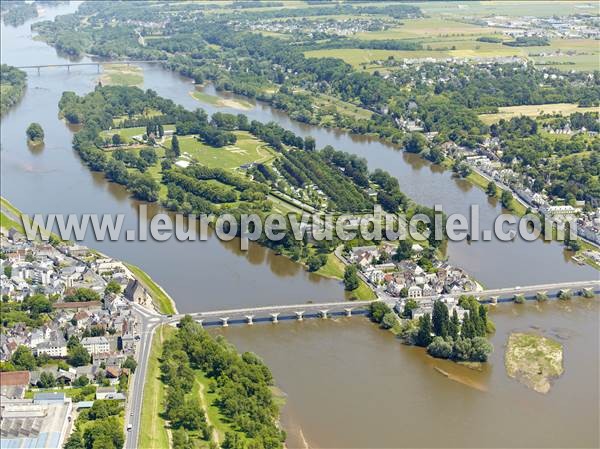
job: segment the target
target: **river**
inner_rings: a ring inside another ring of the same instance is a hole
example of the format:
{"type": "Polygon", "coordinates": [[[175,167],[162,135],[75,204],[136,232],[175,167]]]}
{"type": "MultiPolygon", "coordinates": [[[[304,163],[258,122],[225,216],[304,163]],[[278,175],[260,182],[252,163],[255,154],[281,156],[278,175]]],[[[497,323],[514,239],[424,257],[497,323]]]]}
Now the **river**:
{"type": "MultiPolygon", "coordinates": [[[[492,314],[499,328],[493,340],[496,351],[483,373],[430,359],[419,349],[405,347],[361,318],[259,326],[229,329],[224,333],[243,350],[253,350],[265,358],[289,399],[283,415],[291,447],[301,446],[301,432],[312,447],[568,446],[598,446],[598,302],[516,307],[503,305],[492,314]],[[525,329],[533,325],[565,331],[565,373],[547,396],[536,395],[505,376],[502,364],[502,346],[511,329],[525,329]],[[430,367],[439,364],[472,386],[446,379],[430,367]]],[[[97,83],[96,67],[76,67],[67,72],[66,68],[43,69],[40,75],[30,70],[27,91],[21,102],[2,118],[1,153],[1,194],[27,213],[124,213],[126,228],[136,229],[136,204],[119,185],[107,183],[102,176],[90,172],[71,148],[72,131],[57,117],[59,99],[65,89],[86,94],[97,83]],[[31,121],[39,122],[46,132],[45,147],[33,150],[26,146],[25,129],[31,121]]],[[[242,253],[236,241],[225,243],[212,238],[205,242],[97,242],[89,235],[85,243],[117,258],[139,265],[171,294],[182,312],[239,306],[331,300],[345,297],[340,282],[307,273],[302,267],[257,245],[242,253]]],[[[439,202],[447,213],[466,212],[470,204],[479,204],[482,226],[489,226],[501,207],[467,182],[454,179],[449,172],[373,139],[297,123],[265,104],[257,103],[244,112],[252,119],[277,122],[300,135],[314,135],[319,147],[327,145],[365,157],[371,169],[383,168],[397,177],[404,192],[417,202],[430,206],[439,202]]],[[[447,248],[450,262],[464,268],[488,287],[598,278],[596,270],[574,264],[558,243],[514,241],[509,242],[451,242],[447,248]]],[[[68,62],[52,48],[31,38],[30,21],[18,28],[2,26],[2,63],[21,65],[68,62]]],[[[145,65],[144,86],[189,108],[202,107],[208,111],[241,112],[201,103],[191,97],[192,82],[157,66],[145,65]]],[[[75,4],[47,8],[44,19],[73,11],[75,4]]]]}

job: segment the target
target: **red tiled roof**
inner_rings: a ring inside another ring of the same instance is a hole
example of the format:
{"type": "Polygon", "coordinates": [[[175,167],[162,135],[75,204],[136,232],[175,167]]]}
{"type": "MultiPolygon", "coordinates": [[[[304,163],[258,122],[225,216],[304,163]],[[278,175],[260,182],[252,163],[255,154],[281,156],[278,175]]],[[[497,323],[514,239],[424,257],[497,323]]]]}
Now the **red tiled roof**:
{"type": "Polygon", "coordinates": [[[60,309],[77,308],[81,309],[85,308],[98,307],[102,306],[100,301],[93,301],[79,302],[75,301],[73,302],[61,302],[53,304],[53,308],[60,309]]]}
{"type": "Polygon", "coordinates": [[[0,386],[29,385],[30,375],[29,371],[15,371],[11,372],[0,372],[0,386]]]}

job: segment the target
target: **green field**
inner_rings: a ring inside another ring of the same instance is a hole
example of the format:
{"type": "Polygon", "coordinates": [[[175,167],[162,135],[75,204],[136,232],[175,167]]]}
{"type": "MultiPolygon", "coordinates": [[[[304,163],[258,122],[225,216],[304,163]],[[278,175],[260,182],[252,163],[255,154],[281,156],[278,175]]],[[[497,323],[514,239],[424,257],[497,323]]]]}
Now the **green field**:
{"type": "Polygon", "coordinates": [[[495,30],[491,28],[483,26],[479,26],[448,19],[438,18],[403,19],[403,25],[382,31],[365,32],[356,34],[356,38],[369,40],[374,39],[404,39],[430,37],[441,37],[471,35],[492,34],[495,30]]]}
{"type": "MultiPolygon", "coordinates": [[[[237,142],[233,145],[220,148],[215,148],[207,145],[201,142],[194,136],[186,136],[178,137],[182,154],[188,153],[191,158],[202,164],[212,168],[220,168],[231,170],[252,162],[266,162],[270,160],[274,157],[272,150],[268,149],[266,145],[246,132],[240,131],[235,131],[237,138],[237,142]]],[[[170,139],[164,145],[170,148],[170,139]]]]}
{"type": "Polygon", "coordinates": [[[169,436],[167,432],[167,422],[160,416],[164,408],[165,391],[165,387],[160,378],[160,363],[159,359],[162,352],[162,343],[175,329],[167,325],[163,325],[158,328],[155,333],[152,342],[151,352],[149,357],[143,396],[143,404],[141,410],[141,429],[139,433],[139,443],[141,448],[170,448],[169,436]]]}
{"type": "MultiPolygon", "coordinates": [[[[343,279],[345,266],[334,253],[328,254],[327,263],[316,272],[318,274],[325,277],[339,279],[343,279]]],[[[346,294],[349,296],[361,300],[372,300],[376,298],[375,294],[367,284],[361,279],[359,279],[359,287],[355,290],[346,294]]]]}
{"type": "Polygon", "coordinates": [[[513,117],[522,116],[528,116],[533,117],[545,114],[554,114],[569,115],[578,112],[584,113],[587,112],[598,112],[598,108],[594,107],[580,107],[576,104],[568,103],[558,103],[556,104],[530,105],[504,107],[500,107],[498,113],[492,114],[482,114],[478,117],[486,124],[490,124],[495,123],[502,119],[508,120],[513,117]]]}
{"type": "MultiPolygon", "coordinates": [[[[101,131],[100,136],[104,138],[108,137],[109,138],[115,134],[119,134],[126,142],[131,142],[134,136],[140,136],[146,133],[146,127],[133,127],[129,128],[113,128],[115,129],[101,131]]],[[[164,125],[164,130],[174,130],[176,126],[172,125],[164,125]]]]}

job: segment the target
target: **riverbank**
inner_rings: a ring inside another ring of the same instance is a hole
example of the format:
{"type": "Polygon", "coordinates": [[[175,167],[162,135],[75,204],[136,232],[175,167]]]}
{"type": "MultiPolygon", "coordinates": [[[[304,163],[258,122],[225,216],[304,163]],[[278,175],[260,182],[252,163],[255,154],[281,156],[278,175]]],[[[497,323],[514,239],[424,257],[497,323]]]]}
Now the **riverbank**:
{"type": "Polygon", "coordinates": [[[151,277],[139,267],[128,263],[124,263],[127,268],[131,271],[134,276],[150,294],[152,298],[157,311],[163,314],[169,315],[178,313],[175,302],[162,287],[155,283],[151,277]]]}
{"type": "MultiPolygon", "coordinates": [[[[124,262],[124,266],[130,271],[130,276],[138,280],[152,298],[155,308],[159,313],[166,314],[177,314],[177,309],[174,301],[167,292],[150,277],[147,273],[137,266],[124,262]]],[[[0,225],[7,233],[11,228],[25,236],[26,234],[23,224],[24,217],[22,212],[3,197],[0,197],[0,225]]],[[[50,233],[51,241],[60,242],[60,238],[55,234],[50,233]]],[[[96,251],[95,252],[105,257],[109,258],[111,257],[96,251]]]]}

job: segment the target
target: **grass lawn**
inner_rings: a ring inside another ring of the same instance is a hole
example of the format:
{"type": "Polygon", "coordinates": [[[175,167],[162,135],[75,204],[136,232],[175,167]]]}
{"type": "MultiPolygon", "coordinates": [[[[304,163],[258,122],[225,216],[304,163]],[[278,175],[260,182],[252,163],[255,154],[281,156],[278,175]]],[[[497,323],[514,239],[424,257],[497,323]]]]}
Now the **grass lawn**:
{"type": "Polygon", "coordinates": [[[165,387],[160,378],[160,365],[159,358],[162,352],[162,343],[175,329],[166,325],[158,327],[153,338],[151,351],[148,363],[147,375],[144,390],[143,402],[141,416],[140,447],[145,448],[170,448],[169,438],[166,427],[167,423],[160,415],[164,409],[165,387]]]}
{"type": "MultiPolygon", "coordinates": [[[[22,212],[12,205],[9,201],[2,197],[0,197],[0,227],[9,231],[12,227],[25,236],[25,230],[22,223],[22,212]]],[[[62,240],[55,234],[50,232],[50,235],[58,241],[62,240]]],[[[40,238],[39,237],[41,233],[39,230],[36,238],[40,238]]]]}
{"type": "MultiPolygon", "coordinates": [[[[331,253],[328,256],[327,263],[316,272],[316,273],[325,277],[339,279],[343,279],[345,266],[337,257],[335,254],[331,253]]],[[[355,290],[348,293],[353,297],[359,300],[371,300],[376,298],[375,294],[367,284],[361,279],[359,279],[359,287],[355,290]]]]}
{"type": "MultiPolygon", "coordinates": [[[[81,392],[83,387],[72,388],[57,388],[41,389],[43,388],[28,389],[25,393],[25,398],[28,399],[33,398],[35,394],[42,393],[64,393],[67,397],[71,397],[81,392]]],[[[94,388],[93,393],[84,398],[86,400],[94,400],[96,388],[94,388]]]]}
{"type": "MultiPolygon", "coordinates": [[[[149,118],[162,115],[162,114],[163,113],[158,110],[151,108],[146,108],[143,113],[144,114],[137,114],[132,117],[133,118],[137,119],[138,118],[149,118]]],[[[113,124],[118,125],[125,120],[129,118],[127,115],[124,115],[113,118],[113,124]]]]}
{"type": "Polygon", "coordinates": [[[115,85],[138,86],[143,83],[143,71],[141,67],[133,65],[121,64],[108,64],[103,66],[103,73],[100,78],[103,85],[115,85]]]}
{"type": "Polygon", "coordinates": [[[572,103],[559,103],[555,104],[529,105],[504,107],[498,108],[500,112],[493,114],[482,114],[478,117],[486,124],[490,124],[495,123],[502,119],[508,120],[513,117],[522,116],[536,117],[536,116],[544,114],[554,114],[569,115],[576,112],[597,112],[599,108],[591,107],[580,107],[576,104],[572,103]]]}
{"type": "Polygon", "coordinates": [[[172,314],[176,313],[175,307],[173,302],[166,292],[151,279],[149,275],[144,272],[141,268],[131,264],[125,263],[127,267],[135,276],[138,280],[149,292],[152,297],[155,304],[161,313],[168,314],[172,314]]]}
{"type": "MultiPolygon", "coordinates": [[[[274,154],[264,143],[245,132],[236,131],[237,141],[234,145],[218,148],[211,147],[199,141],[193,136],[186,136],[178,137],[182,154],[187,152],[194,159],[202,164],[212,168],[220,168],[231,170],[252,162],[267,162],[273,158],[274,154]]],[[[165,144],[166,148],[171,146],[170,139],[165,144]]]]}
{"type": "MultiPolygon", "coordinates": [[[[132,127],[130,128],[114,128],[110,130],[105,130],[101,131],[100,136],[104,138],[105,137],[111,137],[115,134],[119,134],[125,141],[130,142],[134,136],[140,136],[146,133],[146,127],[132,127]]],[[[163,125],[164,130],[174,130],[176,126],[172,125],[163,125]]]]}

